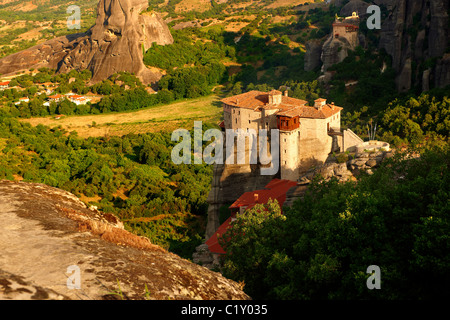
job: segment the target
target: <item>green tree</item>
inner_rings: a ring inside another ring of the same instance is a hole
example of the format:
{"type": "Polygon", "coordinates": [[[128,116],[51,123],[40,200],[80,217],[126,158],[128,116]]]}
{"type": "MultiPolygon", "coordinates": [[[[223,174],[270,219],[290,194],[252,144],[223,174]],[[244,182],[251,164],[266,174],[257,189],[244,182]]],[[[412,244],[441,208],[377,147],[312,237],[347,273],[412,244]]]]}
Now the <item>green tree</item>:
{"type": "Polygon", "coordinates": [[[316,179],[302,199],[296,200],[291,208],[285,208],[285,220],[265,218],[264,214],[253,213],[240,216],[223,237],[227,255],[224,262],[224,273],[234,280],[242,280],[246,283],[245,290],[255,299],[435,299],[450,295],[450,277],[447,271],[450,266],[450,215],[449,198],[450,188],[449,161],[450,149],[448,145],[443,149],[423,150],[419,159],[406,158],[406,152],[388,160],[371,175],[362,175],[358,182],[338,183],[336,179],[326,182],[316,179]],[[375,264],[381,268],[382,290],[368,290],[366,268],[375,264]]]}
{"type": "Polygon", "coordinates": [[[265,269],[276,249],[272,248],[274,237],[278,236],[279,230],[285,218],[281,213],[280,206],[276,200],[269,200],[268,204],[258,204],[241,214],[237,215],[237,219],[232,223],[231,227],[223,235],[219,236],[219,243],[227,253],[224,265],[224,275],[233,279],[238,279],[245,282],[245,287],[248,293],[255,295],[258,292],[266,292],[270,289],[265,280],[265,269]]]}

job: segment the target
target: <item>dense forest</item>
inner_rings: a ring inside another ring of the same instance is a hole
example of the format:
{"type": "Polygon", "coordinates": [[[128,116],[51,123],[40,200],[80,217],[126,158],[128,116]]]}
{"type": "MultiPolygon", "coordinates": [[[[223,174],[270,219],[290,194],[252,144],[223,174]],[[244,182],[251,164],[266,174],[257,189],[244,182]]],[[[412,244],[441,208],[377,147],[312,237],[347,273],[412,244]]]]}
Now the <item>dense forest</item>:
{"type": "Polygon", "coordinates": [[[419,158],[411,158],[401,152],[386,162],[372,175],[362,175],[357,182],[339,183],[335,180],[323,182],[318,179],[310,186],[304,198],[296,200],[291,208],[285,208],[282,215],[278,203],[270,202],[265,205],[258,205],[240,215],[220,240],[227,253],[223,260],[223,271],[226,276],[245,283],[245,291],[255,299],[301,299],[364,300],[368,299],[391,300],[435,300],[450,296],[449,277],[450,224],[449,211],[450,181],[449,168],[450,150],[448,145],[442,148],[434,148],[423,151],[419,158]],[[367,277],[366,268],[372,265],[380,266],[381,273],[381,290],[368,290],[366,284],[367,277]]]}
{"type": "Polygon", "coordinates": [[[210,186],[212,174],[211,165],[174,165],[169,157],[174,144],[171,140],[169,133],[141,134],[137,135],[131,134],[121,137],[81,139],[74,133],[67,134],[64,130],[57,128],[50,129],[41,125],[35,127],[19,122],[13,118],[0,116],[0,178],[13,180],[17,177],[22,177],[24,181],[38,182],[69,191],[97,206],[101,211],[113,213],[122,219],[127,229],[149,238],[152,242],[179,254],[189,259],[195,246],[200,244],[203,238],[207,207],[206,199],[210,186]]]}

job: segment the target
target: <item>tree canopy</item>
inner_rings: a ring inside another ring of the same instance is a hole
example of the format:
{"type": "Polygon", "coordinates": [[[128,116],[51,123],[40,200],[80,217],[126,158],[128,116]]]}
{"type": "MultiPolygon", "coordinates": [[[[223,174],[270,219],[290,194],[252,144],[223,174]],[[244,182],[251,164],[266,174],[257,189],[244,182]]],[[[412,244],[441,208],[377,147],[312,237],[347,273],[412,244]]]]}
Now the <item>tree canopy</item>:
{"type": "Polygon", "coordinates": [[[222,238],[224,248],[228,253],[224,260],[224,274],[238,281],[244,281],[247,293],[255,299],[438,299],[449,295],[450,241],[450,203],[449,146],[445,148],[424,151],[419,158],[406,158],[400,154],[388,161],[372,175],[365,175],[357,182],[339,183],[335,180],[328,182],[316,180],[303,199],[297,200],[291,208],[285,208],[285,216],[272,202],[265,206],[256,206],[238,217],[222,238]],[[366,270],[369,265],[378,265],[381,271],[381,290],[369,290],[366,284],[367,277],[366,270]]]}

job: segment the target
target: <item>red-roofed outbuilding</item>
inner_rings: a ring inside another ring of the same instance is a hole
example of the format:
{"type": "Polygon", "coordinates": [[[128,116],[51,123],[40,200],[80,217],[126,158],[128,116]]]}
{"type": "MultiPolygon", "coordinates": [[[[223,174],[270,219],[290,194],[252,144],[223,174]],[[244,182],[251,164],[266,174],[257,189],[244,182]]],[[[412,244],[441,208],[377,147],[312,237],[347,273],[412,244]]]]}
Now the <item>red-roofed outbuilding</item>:
{"type": "Polygon", "coordinates": [[[4,82],[0,82],[0,89],[5,89],[9,87],[9,85],[10,81],[2,81],[4,82]]]}
{"type": "Polygon", "coordinates": [[[256,204],[266,204],[270,199],[275,200],[276,198],[281,208],[286,200],[286,195],[289,189],[296,186],[297,182],[289,180],[273,179],[266,185],[264,189],[250,192],[246,192],[239,197],[230,207],[231,215],[218,229],[206,242],[209,248],[212,253],[224,254],[225,252],[218,242],[218,238],[225,233],[227,229],[235,218],[237,214],[243,213],[247,209],[253,208],[256,204]]]}

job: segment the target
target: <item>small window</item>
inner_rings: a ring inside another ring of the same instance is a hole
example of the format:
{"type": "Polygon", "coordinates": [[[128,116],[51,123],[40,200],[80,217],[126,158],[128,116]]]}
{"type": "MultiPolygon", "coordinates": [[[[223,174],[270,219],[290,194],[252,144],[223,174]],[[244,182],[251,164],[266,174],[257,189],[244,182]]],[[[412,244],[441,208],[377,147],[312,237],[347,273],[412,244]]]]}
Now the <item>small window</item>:
{"type": "Polygon", "coordinates": [[[251,124],[251,120],[248,120],[248,123],[251,124]]]}
{"type": "Polygon", "coordinates": [[[235,122],[237,125],[237,119],[236,117],[235,122]]]}
{"type": "Polygon", "coordinates": [[[284,139],[284,142],[286,142],[286,139],[284,139]]]}
{"type": "Polygon", "coordinates": [[[238,115],[240,115],[240,109],[238,112],[238,115]]]}

